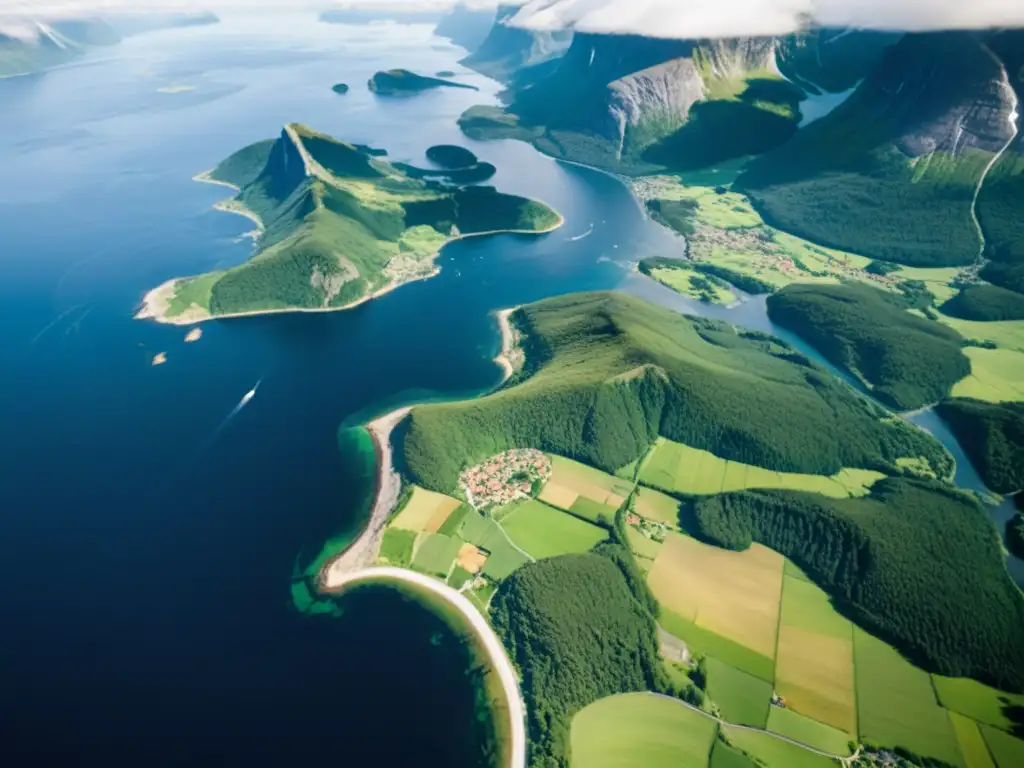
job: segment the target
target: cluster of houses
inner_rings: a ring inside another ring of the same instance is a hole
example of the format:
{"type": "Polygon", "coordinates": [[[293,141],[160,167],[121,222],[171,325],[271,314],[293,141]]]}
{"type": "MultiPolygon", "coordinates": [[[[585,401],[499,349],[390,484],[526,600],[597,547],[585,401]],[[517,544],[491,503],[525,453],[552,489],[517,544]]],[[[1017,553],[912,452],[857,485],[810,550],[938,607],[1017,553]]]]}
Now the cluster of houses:
{"type": "Polygon", "coordinates": [[[545,454],[535,449],[513,449],[497,455],[480,464],[463,471],[458,480],[470,504],[478,510],[506,504],[517,499],[529,498],[551,474],[551,461],[545,454]]]}

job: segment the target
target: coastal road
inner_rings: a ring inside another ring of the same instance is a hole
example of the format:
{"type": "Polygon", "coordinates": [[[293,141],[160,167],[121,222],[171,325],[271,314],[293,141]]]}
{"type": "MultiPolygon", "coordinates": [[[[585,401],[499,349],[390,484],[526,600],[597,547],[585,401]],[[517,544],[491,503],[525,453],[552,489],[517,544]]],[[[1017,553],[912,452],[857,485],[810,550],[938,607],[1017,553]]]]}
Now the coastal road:
{"type": "Polygon", "coordinates": [[[506,707],[510,721],[511,746],[509,768],[525,768],[526,759],[525,709],[520,693],[516,672],[500,640],[482,615],[466,597],[444,584],[432,578],[410,570],[392,567],[374,567],[352,572],[328,571],[322,585],[327,590],[333,592],[358,582],[388,580],[403,582],[420,587],[443,599],[460,612],[469,624],[485,648],[493,667],[499,675],[506,700],[506,707]]]}

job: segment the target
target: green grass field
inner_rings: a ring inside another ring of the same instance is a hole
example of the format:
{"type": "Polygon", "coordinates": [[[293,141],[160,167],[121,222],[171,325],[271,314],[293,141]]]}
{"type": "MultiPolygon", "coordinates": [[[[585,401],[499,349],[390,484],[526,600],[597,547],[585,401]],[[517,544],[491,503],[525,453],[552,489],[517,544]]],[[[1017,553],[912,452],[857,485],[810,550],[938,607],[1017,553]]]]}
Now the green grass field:
{"type": "Polygon", "coordinates": [[[744,731],[734,728],[722,727],[732,744],[762,762],[765,768],[835,768],[835,761],[761,732],[744,731]]]}
{"type": "Polygon", "coordinates": [[[965,397],[994,402],[1017,401],[1024,400],[1024,353],[1014,349],[987,349],[971,347],[964,350],[971,363],[971,375],[963,379],[952,388],[952,397],[965,397]]]}
{"type": "Polygon", "coordinates": [[[466,504],[462,504],[448,516],[437,532],[446,535],[456,535],[461,527],[465,518],[473,509],[466,504]]]}
{"type": "Polygon", "coordinates": [[[399,567],[406,567],[412,562],[413,549],[417,534],[414,532],[390,527],[385,530],[382,538],[379,558],[388,564],[399,567]]]}
{"type": "Polygon", "coordinates": [[[463,540],[473,544],[490,554],[481,573],[497,582],[504,579],[520,566],[528,561],[528,557],[517,550],[511,543],[499,524],[492,519],[484,517],[474,510],[469,510],[465,515],[458,535],[463,540]]]}
{"type": "Polygon", "coordinates": [[[540,502],[535,500],[530,500],[517,507],[501,524],[514,543],[536,559],[578,552],[586,552],[608,537],[607,531],[540,502]]]}
{"type": "Polygon", "coordinates": [[[855,626],[854,641],[858,717],[861,740],[887,747],[903,746],[920,755],[938,758],[956,766],[963,766],[963,760],[948,712],[937,704],[929,674],[907,662],[895,649],[855,626]]]}
{"type": "Polygon", "coordinates": [[[674,527],[678,525],[679,502],[675,499],[651,488],[638,487],[634,499],[634,511],[641,516],[658,522],[662,522],[674,527]]]}
{"type": "Polygon", "coordinates": [[[1020,768],[1024,763],[1024,740],[1018,739],[1004,732],[983,724],[979,728],[996,764],[997,768],[1020,768]]]}
{"type": "Polygon", "coordinates": [[[459,507],[460,503],[457,499],[414,486],[410,497],[402,509],[390,524],[390,527],[416,532],[438,532],[452,511],[459,507]]]}
{"type": "Polygon", "coordinates": [[[473,574],[459,566],[455,566],[452,571],[448,579],[448,585],[457,590],[461,588],[465,583],[473,578],[473,574]]]}
{"type": "Polygon", "coordinates": [[[710,768],[757,768],[753,762],[743,753],[734,747],[730,746],[720,739],[717,739],[712,749],[710,765],[710,768]]]}
{"type": "Polygon", "coordinates": [[[581,710],[573,719],[571,729],[571,766],[582,768],[679,768],[707,768],[718,727],[713,720],[690,710],[674,700],[646,693],[629,693],[601,699],[581,710]]]}
{"type": "Polygon", "coordinates": [[[193,279],[186,279],[179,283],[166,311],[167,317],[177,317],[193,306],[204,310],[209,306],[211,293],[214,285],[225,272],[212,272],[193,279]]]}
{"type": "Polygon", "coordinates": [[[664,542],[657,542],[642,535],[638,530],[631,526],[626,526],[626,532],[628,541],[633,552],[640,557],[652,561],[656,558],[664,542]]]}
{"type": "Polygon", "coordinates": [[[792,710],[848,734],[857,732],[852,624],[835,612],[826,593],[805,578],[787,575],[783,579],[782,602],[775,674],[776,690],[792,710]]]}
{"type": "Polygon", "coordinates": [[[726,305],[736,301],[737,297],[732,291],[710,279],[691,269],[679,268],[681,269],[653,269],[650,274],[652,278],[680,294],[696,300],[709,300],[713,303],[726,305]]]}
{"type": "Polygon", "coordinates": [[[771,707],[767,723],[767,730],[783,735],[821,751],[839,755],[849,755],[848,742],[856,740],[849,734],[785,708],[771,707]]]}
{"type": "Polygon", "coordinates": [[[950,678],[932,674],[932,681],[940,704],[949,710],[960,714],[972,719],[1007,731],[1011,730],[1013,723],[1005,712],[1007,706],[1024,707],[1024,695],[1006,693],[971,679],[963,678],[950,678]]]}
{"type": "Polygon", "coordinates": [[[707,691],[712,700],[719,705],[723,718],[732,723],[760,728],[767,726],[772,689],[771,683],[736,669],[710,655],[705,661],[707,676],[707,691]]]}
{"type": "Polygon", "coordinates": [[[658,621],[665,630],[685,641],[693,653],[699,655],[711,655],[737,669],[769,683],[774,677],[774,664],[773,660],[731,640],[705,629],[669,610],[662,608],[658,621]]]}
{"type": "Polygon", "coordinates": [[[598,502],[591,499],[579,496],[568,509],[576,516],[604,526],[609,526],[613,523],[618,507],[598,502]]]}
{"type": "Polygon", "coordinates": [[[996,768],[988,747],[975,721],[951,711],[949,715],[962,754],[967,768],[996,768]]]}
{"type": "Polygon", "coordinates": [[[425,573],[441,576],[446,578],[458,553],[461,543],[458,539],[440,534],[428,534],[420,544],[412,561],[413,567],[425,573]]]}
{"type": "Polygon", "coordinates": [[[829,476],[778,472],[720,458],[711,453],[665,439],[660,437],[655,448],[640,470],[639,479],[644,484],[675,492],[696,495],[710,495],[753,488],[788,489],[816,493],[833,498],[867,495],[872,484],[885,475],[877,472],[859,469],[844,469],[835,476],[829,476]]]}

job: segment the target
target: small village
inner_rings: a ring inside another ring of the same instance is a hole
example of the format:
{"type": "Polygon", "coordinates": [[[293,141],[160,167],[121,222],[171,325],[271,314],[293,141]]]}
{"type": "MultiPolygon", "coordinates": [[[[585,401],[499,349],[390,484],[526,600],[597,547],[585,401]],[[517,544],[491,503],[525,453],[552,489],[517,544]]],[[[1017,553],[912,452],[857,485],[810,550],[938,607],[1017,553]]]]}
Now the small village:
{"type": "Polygon", "coordinates": [[[460,474],[459,483],[470,505],[479,510],[505,505],[515,500],[528,498],[536,493],[551,474],[551,461],[544,453],[535,449],[513,449],[499,454],[478,465],[471,467],[460,474]]]}

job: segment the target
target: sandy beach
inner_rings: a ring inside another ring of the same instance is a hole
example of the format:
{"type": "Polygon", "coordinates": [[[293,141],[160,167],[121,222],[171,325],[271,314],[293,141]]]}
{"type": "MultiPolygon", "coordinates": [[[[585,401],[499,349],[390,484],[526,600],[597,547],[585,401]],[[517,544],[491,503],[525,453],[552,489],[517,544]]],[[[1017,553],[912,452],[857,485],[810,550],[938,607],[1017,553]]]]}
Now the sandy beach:
{"type": "Polygon", "coordinates": [[[519,335],[510,322],[510,316],[520,307],[514,307],[508,309],[500,310],[496,314],[501,334],[502,344],[499,354],[494,360],[503,370],[504,374],[501,384],[505,383],[523,364],[523,351],[518,347],[519,335]]]}
{"type": "Polygon", "coordinates": [[[397,504],[401,488],[401,479],[393,465],[393,452],[390,440],[391,432],[411,411],[411,407],[407,406],[391,412],[365,425],[374,442],[378,465],[377,491],[372,513],[365,529],[358,539],[342,553],[326,563],[320,573],[319,580],[322,589],[330,589],[344,582],[346,575],[372,565],[379,550],[380,540],[390,514],[397,504]]]}

